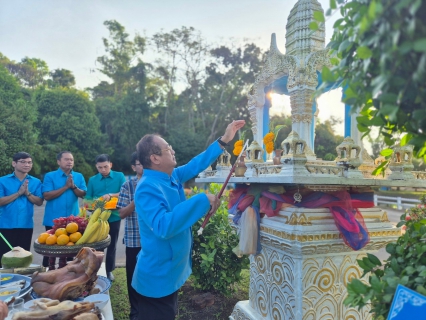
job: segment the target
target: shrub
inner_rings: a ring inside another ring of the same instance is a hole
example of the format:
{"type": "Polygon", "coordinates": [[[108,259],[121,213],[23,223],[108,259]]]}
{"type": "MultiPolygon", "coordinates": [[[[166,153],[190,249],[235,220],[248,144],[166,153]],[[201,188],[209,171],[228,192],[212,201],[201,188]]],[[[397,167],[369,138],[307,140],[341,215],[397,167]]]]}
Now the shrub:
{"type": "MultiPolygon", "coordinates": [[[[204,218],[200,219],[194,226],[192,231],[194,240],[193,247],[193,267],[194,287],[203,290],[215,290],[228,297],[233,291],[233,284],[241,280],[241,270],[248,267],[249,263],[248,257],[238,258],[231,250],[238,245],[239,240],[235,230],[230,225],[228,218],[228,211],[227,207],[229,194],[227,191],[222,198],[222,202],[219,208],[209,221],[201,236],[196,233],[201,226],[204,218]]],[[[217,195],[222,185],[211,183],[208,192],[217,195]]],[[[203,192],[194,187],[192,194],[193,195],[203,192]]]]}
{"type": "Polygon", "coordinates": [[[364,271],[362,277],[371,272],[368,279],[369,283],[365,284],[358,279],[354,279],[347,285],[348,296],[345,300],[345,305],[361,308],[371,303],[371,312],[374,313],[374,318],[378,320],[383,320],[387,318],[396,289],[399,283],[426,296],[426,196],[424,195],[421,200],[422,204],[408,210],[401,217],[398,227],[405,226],[405,234],[399,237],[396,243],[391,243],[386,246],[386,250],[390,255],[382,267],[379,259],[373,255],[369,254],[361,260],[357,260],[359,265],[364,271]]]}

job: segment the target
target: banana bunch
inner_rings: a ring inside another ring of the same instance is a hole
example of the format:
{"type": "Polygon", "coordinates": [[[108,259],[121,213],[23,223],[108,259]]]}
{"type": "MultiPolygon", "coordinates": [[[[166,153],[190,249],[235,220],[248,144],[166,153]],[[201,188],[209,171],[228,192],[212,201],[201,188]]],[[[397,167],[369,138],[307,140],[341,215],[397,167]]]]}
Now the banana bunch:
{"type": "Polygon", "coordinates": [[[81,244],[98,242],[104,240],[108,236],[110,228],[108,221],[111,214],[111,210],[104,210],[103,213],[101,208],[97,208],[93,213],[90,218],[89,222],[84,233],[80,239],[76,243],[76,245],[81,244]]]}

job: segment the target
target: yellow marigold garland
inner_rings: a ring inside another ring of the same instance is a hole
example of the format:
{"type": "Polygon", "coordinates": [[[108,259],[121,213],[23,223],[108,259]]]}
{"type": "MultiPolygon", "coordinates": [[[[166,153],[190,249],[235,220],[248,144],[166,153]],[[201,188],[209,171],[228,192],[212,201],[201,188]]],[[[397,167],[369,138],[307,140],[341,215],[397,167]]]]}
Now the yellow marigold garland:
{"type": "Polygon", "coordinates": [[[269,132],[264,136],[263,140],[266,150],[267,153],[271,153],[274,149],[274,138],[275,136],[273,132],[269,132]]]}
{"type": "Polygon", "coordinates": [[[268,153],[272,153],[274,149],[274,142],[272,141],[270,142],[269,142],[265,144],[267,154],[268,153]]]}
{"type": "Polygon", "coordinates": [[[263,141],[266,146],[269,142],[273,142],[274,140],[275,135],[274,134],[273,132],[268,132],[270,133],[267,133],[264,137],[263,141]]]}
{"type": "Polygon", "coordinates": [[[233,154],[237,156],[239,155],[243,147],[243,140],[237,140],[234,145],[233,154]]]}

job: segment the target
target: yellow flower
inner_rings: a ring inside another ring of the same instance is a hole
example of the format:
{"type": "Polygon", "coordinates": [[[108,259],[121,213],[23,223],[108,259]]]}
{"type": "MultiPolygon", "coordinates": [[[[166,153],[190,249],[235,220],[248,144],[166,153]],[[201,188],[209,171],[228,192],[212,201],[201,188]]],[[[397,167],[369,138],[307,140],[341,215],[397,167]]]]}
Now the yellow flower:
{"type": "Polygon", "coordinates": [[[237,156],[239,155],[242,150],[243,147],[241,146],[235,146],[234,151],[233,149],[233,154],[237,156]]]}
{"type": "Polygon", "coordinates": [[[273,142],[274,140],[275,135],[274,134],[273,132],[268,132],[270,133],[267,133],[264,137],[263,141],[266,146],[269,142],[273,142]]]}
{"type": "Polygon", "coordinates": [[[234,147],[241,146],[242,148],[243,144],[243,140],[237,140],[234,145],[234,147]]]}
{"type": "Polygon", "coordinates": [[[265,144],[266,148],[266,152],[269,153],[271,153],[274,149],[274,144],[272,140],[271,142],[269,142],[265,144]]]}

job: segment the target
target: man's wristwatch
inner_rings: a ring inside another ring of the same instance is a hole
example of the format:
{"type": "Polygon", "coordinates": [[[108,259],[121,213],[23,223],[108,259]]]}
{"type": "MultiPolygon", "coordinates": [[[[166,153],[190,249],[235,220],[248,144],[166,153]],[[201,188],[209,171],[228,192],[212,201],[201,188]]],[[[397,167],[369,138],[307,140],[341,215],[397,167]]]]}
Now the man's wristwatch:
{"type": "Polygon", "coordinates": [[[74,186],[70,188],[73,190],[74,190],[78,187],[74,185],[74,186]]]}
{"type": "Polygon", "coordinates": [[[221,146],[226,147],[230,145],[226,143],[221,140],[222,136],[220,136],[217,140],[217,141],[221,146]]]}
{"type": "Polygon", "coordinates": [[[25,195],[28,197],[29,197],[33,194],[30,192],[29,192],[25,195]]]}

